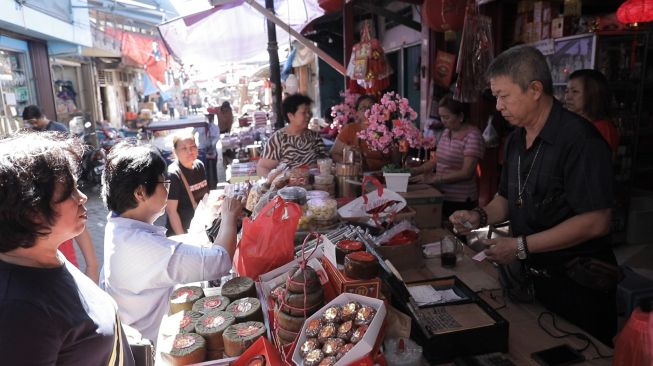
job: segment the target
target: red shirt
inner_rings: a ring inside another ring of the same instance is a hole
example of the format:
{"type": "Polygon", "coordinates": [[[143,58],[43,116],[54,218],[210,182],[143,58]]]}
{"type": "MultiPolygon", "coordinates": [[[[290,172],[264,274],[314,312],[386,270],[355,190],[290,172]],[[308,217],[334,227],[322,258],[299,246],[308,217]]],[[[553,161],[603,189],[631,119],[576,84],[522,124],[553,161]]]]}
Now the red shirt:
{"type": "Polygon", "coordinates": [[[616,128],[613,123],[607,120],[596,120],[592,122],[610,146],[613,152],[615,154],[619,146],[619,137],[618,132],[616,128]]]}

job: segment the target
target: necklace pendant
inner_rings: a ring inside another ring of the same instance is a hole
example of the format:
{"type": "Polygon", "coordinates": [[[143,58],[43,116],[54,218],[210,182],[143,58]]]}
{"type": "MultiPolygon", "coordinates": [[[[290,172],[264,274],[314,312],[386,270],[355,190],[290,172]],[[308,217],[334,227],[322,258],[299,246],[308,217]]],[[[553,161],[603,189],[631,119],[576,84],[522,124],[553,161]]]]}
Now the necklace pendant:
{"type": "Polygon", "coordinates": [[[516,206],[517,208],[521,208],[523,204],[523,201],[521,197],[518,197],[516,202],[516,206]]]}

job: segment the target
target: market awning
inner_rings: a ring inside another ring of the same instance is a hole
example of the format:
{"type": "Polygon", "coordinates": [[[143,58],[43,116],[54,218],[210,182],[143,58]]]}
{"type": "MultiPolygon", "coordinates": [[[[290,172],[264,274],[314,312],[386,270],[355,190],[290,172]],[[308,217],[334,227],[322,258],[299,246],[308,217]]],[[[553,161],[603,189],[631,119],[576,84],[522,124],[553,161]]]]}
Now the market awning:
{"type": "MultiPolygon", "coordinates": [[[[159,30],[170,51],[186,64],[192,64],[196,68],[215,67],[215,64],[248,62],[268,60],[266,17],[260,12],[260,8],[264,8],[264,0],[234,0],[202,12],[173,20],[159,25],[159,30]]],[[[319,6],[317,0],[275,0],[275,11],[278,18],[293,29],[289,32],[300,32],[308,23],[324,14],[324,10],[319,6]]],[[[281,27],[277,27],[277,38],[279,49],[288,48],[291,36],[281,27]]]]}
{"type": "Polygon", "coordinates": [[[155,121],[151,122],[146,128],[147,130],[152,131],[161,131],[166,130],[181,129],[189,127],[208,127],[208,121],[204,115],[199,115],[195,116],[190,116],[185,119],[163,120],[155,121]]]}

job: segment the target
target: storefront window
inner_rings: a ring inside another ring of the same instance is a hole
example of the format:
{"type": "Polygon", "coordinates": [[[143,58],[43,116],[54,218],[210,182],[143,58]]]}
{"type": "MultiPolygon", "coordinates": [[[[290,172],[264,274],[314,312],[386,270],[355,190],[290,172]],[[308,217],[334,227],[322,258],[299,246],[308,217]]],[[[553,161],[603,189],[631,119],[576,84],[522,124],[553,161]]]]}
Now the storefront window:
{"type": "Polygon", "coordinates": [[[16,121],[16,118],[20,118],[23,110],[27,105],[34,104],[34,96],[29,61],[27,54],[27,46],[26,42],[10,39],[6,37],[1,37],[0,42],[0,95],[3,95],[0,99],[0,134],[6,134],[16,130],[19,126],[16,121]],[[8,46],[15,49],[12,50],[8,46]]]}

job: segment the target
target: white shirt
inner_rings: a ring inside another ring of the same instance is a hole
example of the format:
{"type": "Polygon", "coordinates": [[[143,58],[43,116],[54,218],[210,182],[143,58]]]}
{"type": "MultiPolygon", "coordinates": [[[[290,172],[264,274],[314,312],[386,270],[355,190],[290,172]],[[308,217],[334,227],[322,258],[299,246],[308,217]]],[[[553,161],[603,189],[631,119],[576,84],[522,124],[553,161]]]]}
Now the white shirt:
{"type": "Polygon", "coordinates": [[[109,214],[105,230],[104,257],[105,290],[114,298],[118,305],[118,310],[122,321],[140,331],[144,337],[156,342],[160,322],[169,309],[169,297],[175,285],[200,281],[217,279],[227,274],[232,267],[232,262],[228,253],[220,246],[203,247],[171,240],[165,236],[166,228],[139,221],[109,214]]]}

